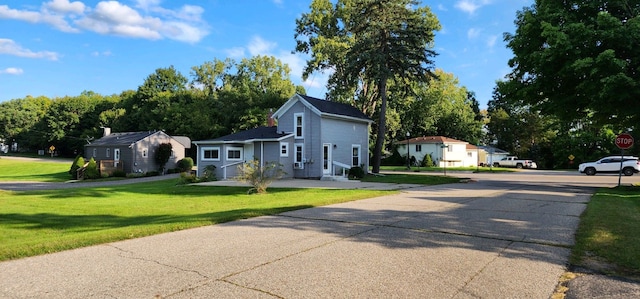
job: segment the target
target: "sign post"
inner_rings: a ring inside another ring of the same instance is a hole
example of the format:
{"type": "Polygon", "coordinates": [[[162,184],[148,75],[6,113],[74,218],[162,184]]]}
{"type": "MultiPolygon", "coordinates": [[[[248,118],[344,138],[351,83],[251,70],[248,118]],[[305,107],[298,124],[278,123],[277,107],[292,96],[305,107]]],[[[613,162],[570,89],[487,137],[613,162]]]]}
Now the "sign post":
{"type": "Polygon", "coordinates": [[[632,136],[627,133],[623,133],[616,136],[615,143],[617,147],[621,149],[621,156],[619,174],[618,186],[622,185],[621,184],[622,168],[624,160],[624,150],[627,149],[631,148],[634,144],[634,140],[632,136]]]}

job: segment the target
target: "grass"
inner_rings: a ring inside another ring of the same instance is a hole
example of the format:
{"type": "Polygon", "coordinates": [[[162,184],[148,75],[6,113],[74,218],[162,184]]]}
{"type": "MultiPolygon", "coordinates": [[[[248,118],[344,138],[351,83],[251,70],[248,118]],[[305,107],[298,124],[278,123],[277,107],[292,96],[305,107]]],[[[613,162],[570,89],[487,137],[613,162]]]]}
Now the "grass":
{"type": "Polygon", "coordinates": [[[18,160],[3,158],[0,161],[0,181],[28,181],[51,182],[62,182],[72,179],[68,172],[72,162],[64,163],[52,161],[50,162],[18,160]]]}
{"type": "Polygon", "coordinates": [[[386,174],[381,176],[371,175],[367,175],[360,181],[367,182],[392,183],[401,184],[418,184],[429,185],[444,184],[457,183],[461,181],[461,178],[440,176],[428,175],[400,174],[386,174]]]}
{"type": "MultiPolygon", "coordinates": [[[[445,168],[441,167],[418,167],[412,166],[409,170],[406,166],[381,166],[380,169],[381,171],[414,172],[440,172],[444,173],[445,168]]],[[[445,171],[456,171],[479,172],[513,172],[517,170],[513,168],[487,167],[474,167],[447,167],[445,171]]]]}
{"type": "Polygon", "coordinates": [[[120,186],[21,192],[0,191],[0,261],[60,251],[69,249],[219,223],[240,219],[280,213],[286,211],[325,205],[390,194],[395,191],[357,190],[294,189],[269,189],[269,193],[262,195],[246,195],[248,187],[225,187],[176,185],[177,179],[120,186]]]}
{"type": "Polygon", "coordinates": [[[597,270],[610,274],[640,279],[640,186],[624,186],[615,188],[600,189],[593,196],[581,218],[580,226],[576,234],[576,244],[573,249],[571,259],[571,264],[591,268],[601,268],[597,270]]]}

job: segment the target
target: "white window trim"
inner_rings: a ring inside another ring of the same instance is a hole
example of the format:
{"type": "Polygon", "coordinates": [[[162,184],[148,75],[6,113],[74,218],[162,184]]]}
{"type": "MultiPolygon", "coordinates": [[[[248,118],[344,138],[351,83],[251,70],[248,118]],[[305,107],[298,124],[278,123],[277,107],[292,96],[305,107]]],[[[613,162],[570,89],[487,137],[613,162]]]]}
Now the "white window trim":
{"type": "Polygon", "coordinates": [[[109,158],[110,156],[111,149],[110,148],[106,148],[106,157],[109,158]]]}
{"type": "Polygon", "coordinates": [[[93,158],[97,157],[97,148],[94,148],[92,152],[92,156],[93,158]]]}
{"type": "Polygon", "coordinates": [[[146,148],[142,150],[142,157],[145,158],[148,156],[148,151],[146,148]]]}
{"type": "Polygon", "coordinates": [[[288,157],[289,155],[289,143],[285,142],[280,142],[280,157],[288,157]],[[283,147],[284,149],[284,154],[283,151],[283,147]]]}
{"type": "Polygon", "coordinates": [[[242,161],[243,159],[243,148],[241,147],[227,147],[226,150],[226,160],[229,161],[242,161]],[[229,152],[232,151],[239,151],[240,153],[240,157],[238,158],[229,158],[229,152]]]}
{"type": "Polygon", "coordinates": [[[294,131],[295,138],[303,138],[304,136],[305,129],[304,120],[304,113],[294,113],[294,120],[293,124],[294,128],[293,127],[294,131]],[[298,132],[297,127],[298,129],[297,120],[299,116],[301,119],[301,135],[298,135],[298,132]]]}
{"type": "Polygon", "coordinates": [[[295,143],[294,146],[294,162],[296,163],[300,163],[301,166],[300,169],[304,169],[304,159],[305,161],[304,144],[302,143],[295,143]],[[298,148],[302,149],[301,150],[301,155],[300,160],[298,160],[297,151],[298,148]]]}
{"type": "MultiPolygon", "coordinates": [[[[351,160],[351,164],[353,164],[353,149],[357,149],[358,162],[361,164],[362,160],[361,151],[361,145],[357,144],[353,144],[352,147],[351,160]]],[[[355,167],[359,166],[361,165],[351,165],[355,167]]]]}
{"type": "Polygon", "coordinates": [[[220,151],[220,147],[202,147],[201,150],[201,160],[204,161],[220,161],[220,155],[221,157],[220,151]],[[205,151],[217,151],[218,153],[218,158],[205,158],[205,154],[204,156],[205,151]]]}

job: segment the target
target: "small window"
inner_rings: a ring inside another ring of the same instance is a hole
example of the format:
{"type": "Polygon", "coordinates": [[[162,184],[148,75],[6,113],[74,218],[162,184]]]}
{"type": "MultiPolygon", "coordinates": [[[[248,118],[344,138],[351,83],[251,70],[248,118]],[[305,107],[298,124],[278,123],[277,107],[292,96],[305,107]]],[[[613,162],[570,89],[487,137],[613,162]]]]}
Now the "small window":
{"type": "Polygon", "coordinates": [[[171,150],[171,156],[169,157],[173,158],[177,157],[175,155],[175,151],[173,150],[171,150]]]}
{"type": "Polygon", "coordinates": [[[280,144],[280,157],[288,157],[288,143],[283,142],[281,143],[280,144]]]}
{"type": "Polygon", "coordinates": [[[109,158],[110,156],[111,149],[109,148],[107,148],[106,151],[106,157],[109,158]]]}
{"type": "Polygon", "coordinates": [[[449,152],[453,152],[453,145],[448,145],[447,148],[448,153],[449,152]]]}
{"type": "Polygon", "coordinates": [[[220,148],[218,147],[206,147],[202,148],[202,160],[205,161],[219,161],[220,159],[220,148]]]}
{"type": "Polygon", "coordinates": [[[472,153],[471,152],[467,152],[467,155],[468,157],[472,157],[472,153]]]}
{"type": "Polygon", "coordinates": [[[415,151],[417,152],[421,152],[422,150],[422,145],[420,144],[416,144],[415,147],[415,151]]]}
{"type": "Polygon", "coordinates": [[[237,161],[242,160],[242,148],[234,147],[229,147],[231,148],[227,148],[227,160],[233,161],[237,161]]]}
{"type": "Polygon", "coordinates": [[[295,162],[300,163],[302,163],[304,158],[303,151],[303,144],[295,144],[295,162]]]}
{"type": "Polygon", "coordinates": [[[304,122],[303,115],[302,113],[295,113],[294,115],[295,133],[295,137],[298,138],[303,138],[304,130],[304,125],[303,127],[304,122]]]}
{"type": "Polygon", "coordinates": [[[146,158],[148,155],[148,151],[147,149],[143,149],[142,152],[142,157],[146,158]]]}
{"type": "Polygon", "coordinates": [[[360,145],[352,145],[352,166],[359,166],[360,164],[360,145]]]}
{"type": "Polygon", "coordinates": [[[97,157],[97,150],[95,147],[92,151],[92,157],[95,157],[93,158],[97,157]]]}

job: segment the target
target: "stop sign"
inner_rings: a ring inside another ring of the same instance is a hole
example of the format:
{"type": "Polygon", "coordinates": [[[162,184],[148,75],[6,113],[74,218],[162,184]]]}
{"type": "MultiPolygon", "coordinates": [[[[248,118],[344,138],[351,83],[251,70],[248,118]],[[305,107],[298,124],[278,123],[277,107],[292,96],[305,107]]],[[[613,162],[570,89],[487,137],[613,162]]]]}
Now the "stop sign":
{"type": "Polygon", "coordinates": [[[621,133],[623,134],[620,134],[616,137],[615,142],[616,146],[621,149],[627,149],[633,146],[634,142],[633,138],[630,134],[626,133],[621,133]]]}

